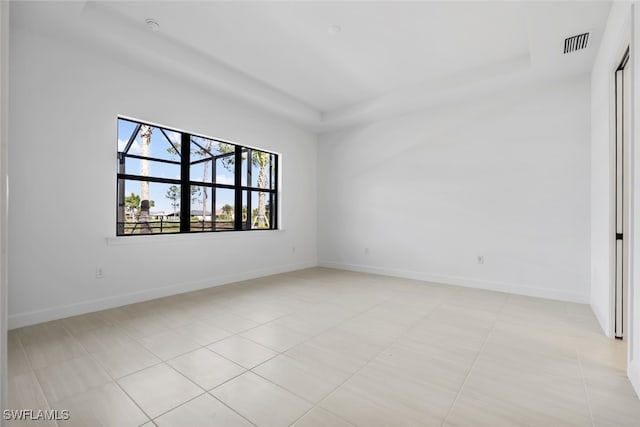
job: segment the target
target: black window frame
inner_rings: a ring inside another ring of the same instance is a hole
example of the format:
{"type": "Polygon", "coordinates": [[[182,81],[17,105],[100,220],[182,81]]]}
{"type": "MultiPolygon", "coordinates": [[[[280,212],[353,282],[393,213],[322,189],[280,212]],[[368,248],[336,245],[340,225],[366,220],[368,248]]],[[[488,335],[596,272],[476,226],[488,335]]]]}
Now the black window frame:
{"type": "Polygon", "coordinates": [[[122,152],[118,147],[117,157],[118,167],[116,177],[116,236],[149,236],[179,234],[210,233],[244,231],[267,231],[278,230],[279,172],[279,154],[262,149],[201,135],[122,116],[118,116],[117,121],[124,120],[136,125],[122,152]],[[180,225],[178,232],[126,233],[124,209],[125,205],[125,183],[127,181],[142,181],[176,185],[180,187],[180,225]],[[140,131],[141,127],[145,125],[160,130],[169,143],[180,156],[177,161],[128,153],[140,131]],[[190,175],[191,166],[207,160],[201,159],[191,162],[191,147],[194,143],[204,150],[193,138],[199,138],[233,146],[233,152],[215,156],[209,152],[212,163],[212,182],[194,181],[190,175]],[[203,230],[192,229],[191,190],[192,186],[207,187],[211,192],[211,207],[212,229],[204,229],[205,218],[203,218],[203,230]],[[180,179],[149,176],[126,173],[126,158],[128,158],[180,165],[180,179]],[[233,228],[215,229],[215,196],[217,188],[234,190],[234,211],[233,228]],[[269,218],[269,228],[253,228],[251,202],[253,192],[268,193],[269,218]],[[252,160],[253,150],[270,155],[268,174],[269,189],[252,186],[252,160]],[[218,159],[227,156],[234,156],[234,184],[215,183],[215,166],[218,159]],[[165,132],[180,133],[181,144],[179,151],[165,132]],[[243,153],[246,153],[246,185],[242,185],[243,153]],[[243,194],[246,194],[247,219],[243,219],[243,194]]]}

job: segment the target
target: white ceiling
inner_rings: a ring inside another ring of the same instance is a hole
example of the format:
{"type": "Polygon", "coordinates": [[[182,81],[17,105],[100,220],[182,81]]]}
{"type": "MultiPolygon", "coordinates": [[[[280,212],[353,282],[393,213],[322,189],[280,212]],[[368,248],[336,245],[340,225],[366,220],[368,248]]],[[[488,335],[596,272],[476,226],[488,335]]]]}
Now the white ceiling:
{"type": "MultiPolygon", "coordinates": [[[[528,84],[590,71],[610,8],[610,2],[587,1],[553,2],[400,2],[396,1],[364,2],[216,2],[140,1],[106,2],[75,2],[75,13],[60,13],[53,21],[51,11],[44,14],[50,27],[58,20],[59,26],[77,37],[78,30],[122,50],[125,41],[136,49],[143,45],[152,48],[142,60],[155,61],[176,72],[185,61],[199,68],[199,75],[192,69],[189,77],[214,86],[224,83],[225,89],[320,132],[436,104],[444,100],[489,90],[502,84],[528,84]],[[587,31],[592,32],[588,49],[567,55],[562,53],[564,37],[587,31]],[[160,24],[160,30],[154,33],[145,28],[144,20],[151,17],[160,24]],[[342,28],[338,34],[329,34],[328,27],[335,24],[342,28]]],[[[44,10],[31,7],[27,13],[32,15],[44,10]]]]}

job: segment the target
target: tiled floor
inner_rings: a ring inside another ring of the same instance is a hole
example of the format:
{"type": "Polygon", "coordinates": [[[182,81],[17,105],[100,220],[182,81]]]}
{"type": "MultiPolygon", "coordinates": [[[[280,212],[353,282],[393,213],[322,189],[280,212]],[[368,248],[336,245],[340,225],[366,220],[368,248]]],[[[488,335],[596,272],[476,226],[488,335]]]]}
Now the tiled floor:
{"type": "MultiPolygon", "coordinates": [[[[306,426],[587,426],[640,426],[640,403],[624,373],[625,344],[605,338],[588,306],[394,278],[317,268],[208,289],[14,330],[9,332],[9,380],[11,409],[69,409],[70,420],[57,422],[61,426],[306,426]]],[[[56,425],[39,421],[30,425],[56,425]]]]}

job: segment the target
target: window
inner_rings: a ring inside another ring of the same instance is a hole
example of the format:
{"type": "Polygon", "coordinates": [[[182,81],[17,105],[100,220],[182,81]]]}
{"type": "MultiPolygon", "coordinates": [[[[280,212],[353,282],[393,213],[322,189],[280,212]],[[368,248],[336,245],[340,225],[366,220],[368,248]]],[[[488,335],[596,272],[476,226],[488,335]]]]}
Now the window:
{"type": "Polygon", "coordinates": [[[214,139],[120,118],[118,122],[117,224],[117,236],[268,229],[277,229],[277,192],[278,158],[276,154],[214,139]]]}

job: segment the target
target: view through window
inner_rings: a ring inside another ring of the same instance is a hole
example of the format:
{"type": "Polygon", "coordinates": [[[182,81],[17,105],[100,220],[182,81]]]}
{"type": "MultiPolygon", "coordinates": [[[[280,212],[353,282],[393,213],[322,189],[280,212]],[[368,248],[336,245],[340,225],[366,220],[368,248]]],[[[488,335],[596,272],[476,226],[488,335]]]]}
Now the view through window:
{"type": "Polygon", "coordinates": [[[278,158],[276,154],[253,148],[122,118],[118,118],[117,228],[117,236],[130,235],[277,229],[277,192],[278,158]]]}

